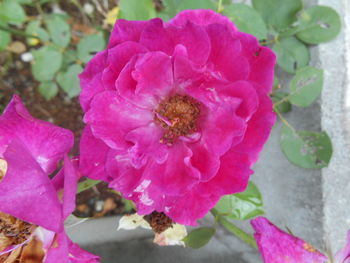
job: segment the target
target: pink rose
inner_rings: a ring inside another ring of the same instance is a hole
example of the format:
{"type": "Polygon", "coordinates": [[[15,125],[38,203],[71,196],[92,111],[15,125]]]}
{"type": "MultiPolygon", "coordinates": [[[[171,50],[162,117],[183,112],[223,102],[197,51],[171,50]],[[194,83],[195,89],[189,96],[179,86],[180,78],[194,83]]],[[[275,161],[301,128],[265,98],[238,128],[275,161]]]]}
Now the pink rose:
{"type": "Polygon", "coordinates": [[[108,181],[112,187],[136,203],[139,214],[149,214],[154,211],[163,212],[176,222],[182,224],[193,225],[211,209],[223,195],[244,191],[252,171],[251,166],[255,163],[275,121],[271,100],[268,95],[273,83],[275,56],[270,49],[261,46],[255,37],[238,31],[234,24],[227,18],[210,10],[188,10],[180,13],[166,24],[158,18],[147,21],[134,21],[118,20],[111,35],[107,49],[100,52],[90,61],[80,76],[82,91],[79,99],[85,112],[84,119],[86,126],[82,137],[80,167],[82,173],[92,178],[108,181]]]}
{"type": "MultiPolygon", "coordinates": [[[[258,217],[250,222],[255,230],[254,236],[257,242],[258,247],[264,261],[264,263],[282,263],[286,262],[291,263],[323,263],[327,262],[328,258],[313,247],[308,243],[301,239],[291,235],[281,230],[275,226],[264,217],[258,217]]],[[[335,255],[333,263],[350,263],[350,232],[349,230],[347,245],[335,255]]]]}
{"type": "Polygon", "coordinates": [[[11,258],[14,262],[15,258],[33,257],[45,263],[67,262],[76,263],[98,263],[98,257],[82,250],[68,239],[64,230],[64,220],[73,212],[75,205],[75,199],[78,177],[76,170],[67,155],[73,144],[73,134],[69,131],[46,122],[35,119],[26,110],[19,97],[15,96],[0,117],[0,243],[0,261],[11,258]],[[48,178],[57,168],[57,163],[64,159],[64,168],[52,179],[48,178]],[[32,248],[26,251],[27,247],[32,248]],[[33,251],[37,253],[32,255],[33,251]]]}

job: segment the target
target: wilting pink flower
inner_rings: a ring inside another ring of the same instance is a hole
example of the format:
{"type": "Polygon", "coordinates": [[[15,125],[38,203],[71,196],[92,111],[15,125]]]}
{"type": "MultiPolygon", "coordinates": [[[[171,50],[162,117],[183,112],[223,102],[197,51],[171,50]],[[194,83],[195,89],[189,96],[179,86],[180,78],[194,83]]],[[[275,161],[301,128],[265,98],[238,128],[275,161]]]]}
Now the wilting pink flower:
{"type": "MultiPolygon", "coordinates": [[[[281,230],[275,226],[264,217],[258,217],[250,222],[255,230],[255,237],[260,252],[265,263],[317,263],[323,263],[327,262],[328,258],[313,247],[301,239],[287,233],[281,230]]],[[[348,233],[348,239],[346,247],[338,252],[335,256],[333,263],[350,263],[350,230],[348,233]]]]}
{"type": "Polygon", "coordinates": [[[0,260],[6,258],[10,261],[28,256],[35,257],[45,263],[68,262],[74,263],[79,262],[98,262],[97,257],[87,252],[83,251],[69,240],[64,231],[64,220],[74,210],[75,198],[78,176],[74,167],[67,155],[73,144],[73,134],[69,131],[46,122],[35,119],[26,110],[19,97],[15,95],[0,118],[0,235],[0,260]],[[57,169],[57,163],[64,159],[64,168],[51,180],[48,176],[57,169]],[[26,252],[26,247],[32,248],[26,252]],[[37,253],[29,256],[28,253],[37,253]]]}
{"type": "Polygon", "coordinates": [[[252,172],[250,168],[257,158],[269,134],[275,119],[269,94],[273,81],[275,56],[268,48],[260,46],[255,37],[238,31],[234,24],[227,18],[210,10],[188,10],[180,13],[166,24],[158,18],[147,21],[134,21],[118,20],[111,35],[107,49],[100,52],[90,61],[80,76],[82,89],[80,101],[85,113],[84,120],[86,125],[81,142],[80,171],[89,177],[109,181],[111,186],[136,203],[139,214],[149,214],[154,211],[164,212],[177,223],[194,225],[198,218],[202,217],[214,206],[221,196],[243,191],[252,172]]]}

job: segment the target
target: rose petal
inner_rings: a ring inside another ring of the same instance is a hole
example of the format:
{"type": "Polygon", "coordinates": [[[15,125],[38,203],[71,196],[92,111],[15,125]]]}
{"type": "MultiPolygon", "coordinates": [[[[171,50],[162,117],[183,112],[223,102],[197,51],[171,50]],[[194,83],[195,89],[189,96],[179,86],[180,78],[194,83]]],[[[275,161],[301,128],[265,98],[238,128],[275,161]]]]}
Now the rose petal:
{"type": "Polygon", "coordinates": [[[323,263],[327,261],[327,257],[319,252],[310,245],[304,241],[287,233],[282,231],[276,227],[264,217],[258,217],[250,222],[255,230],[254,236],[257,242],[259,250],[265,263],[275,263],[288,262],[299,263],[304,262],[323,263]]]}
{"type": "Polygon", "coordinates": [[[95,96],[91,104],[90,110],[85,114],[84,119],[85,122],[90,125],[93,135],[106,143],[109,147],[114,148],[127,147],[124,138],[127,132],[133,129],[147,125],[149,122],[153,121],[153,116],[152,112],[135,107],[117,95],[117,93],[112,91],[106,91],[95,96]]]}
{"type": "Polygon", "coordinates": [[[0,184],[0,211],[4,212],[24,221],[39,225],[56,232],[61,230],[62,226],[62,213],[61,206],[57,197],[56,191],[47,175],[38,164],[24,144],[19,141],[14,140],[8,147],[4,154],[5,159],[8,163],[8,170],[6,175],[0,184]]]}
{"type": "Polygon", "coordinates": [[[58,127],[50,123],[35,119],[29,114],[19,97],[15,95],[0,117],[0,158],[1,158],[8,144],[10,144],[13,139],[18,139],[24,144],[31,154],[40,165],[43,170],[47,173],[51,173],[56,169],[58,161],[69,151],[73,144],[73,135],[71,131],[58,127]]]}

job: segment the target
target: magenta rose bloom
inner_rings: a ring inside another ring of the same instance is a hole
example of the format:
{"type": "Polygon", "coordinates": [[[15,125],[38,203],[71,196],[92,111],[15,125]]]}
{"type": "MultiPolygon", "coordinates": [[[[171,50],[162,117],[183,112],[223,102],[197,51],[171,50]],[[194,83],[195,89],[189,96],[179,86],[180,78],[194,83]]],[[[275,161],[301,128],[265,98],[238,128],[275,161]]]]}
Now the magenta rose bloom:
{"type": "Polygon", "coordinates": [[[73,144],[73,134],[68,130],[54,126],[53,124],[35,119],[26,110],[19,97],[15,95],[0,118],[0,248],[0,262],[17,262],[16,258],[22,262],[30,259],[36,262],[53,263],[59,262],[82,263],[98,263],[98,257],[82,250],[70,241],[64,231],[64,220],[73,212],[75,205],[75,199],[78,177],[76,170],[67,155],[73,144]],[[57,169],[58,162],[64,160],[64,166],[61,170],[52,180],[49,176],[57,169]]]}
{"type": "Polygon", "coordinates": [[[227,18],[210,10],[186,10],[165,24],[159,17],[148,21],[134,21],[118,20],[111,35],[107,49],[100,52],[90,61],[80,76],[82,91],[80,97],[86,125],[81,142],[81,157],[80,168],[82,173],[92,178],[108,181],[112,187],[136,203],[139,214],[149,214],[154,211],[163,212],[179,224],[193,225],[211,209],[223,195],[241,192],[246,188],[253,165],[269,135],[275,119],[269,94],[271,90],[274,74],[275,56],[270,49],[261,46],[255,37],[238,31],[234,24],[227,18]]]}
{"type": "MultiPolygon", "coordinates": [[[[258,217],[250,222],[255,230],[254,236],[257,242],[258,247],[264,261],[264,263],[281,263],[285,262],[292,263],[322,263],[329,262],[328,257],[322,254],[311,245],[298,237],[293,236],[279,229],[264,217],[258,217]]],[[[341,250],[337,252],[333,258],[332,262],[337,263],[350,263],[350,230],[348,233],[348,238],[346,246],[341,250]]]]}

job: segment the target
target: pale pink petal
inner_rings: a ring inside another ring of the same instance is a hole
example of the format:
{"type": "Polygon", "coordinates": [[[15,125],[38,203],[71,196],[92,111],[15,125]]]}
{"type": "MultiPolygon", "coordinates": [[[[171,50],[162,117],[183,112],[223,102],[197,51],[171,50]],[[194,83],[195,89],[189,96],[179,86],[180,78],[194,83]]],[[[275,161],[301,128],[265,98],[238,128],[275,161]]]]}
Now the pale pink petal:
{"type": "Polygon", "coordinates": [[[327,257],[319,252],[306,242],[279,229],[270,222],[264,217],[259,217],[250,221],[255,231],[254,236],[257,242],[258,247],[262,257],[265,263],[280,263],[284,262],[293,263],[306,263],[310,262],[315,263],[324,263],[327,261],[327,257]]]}

